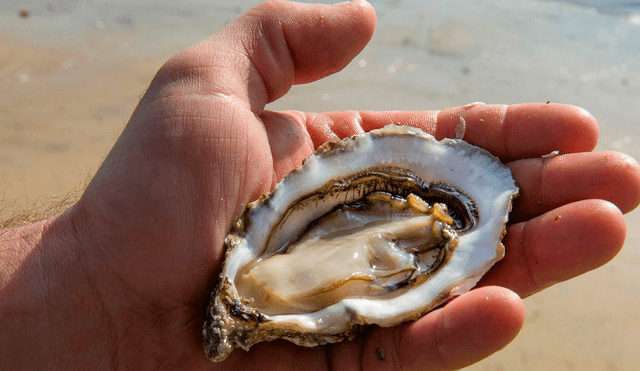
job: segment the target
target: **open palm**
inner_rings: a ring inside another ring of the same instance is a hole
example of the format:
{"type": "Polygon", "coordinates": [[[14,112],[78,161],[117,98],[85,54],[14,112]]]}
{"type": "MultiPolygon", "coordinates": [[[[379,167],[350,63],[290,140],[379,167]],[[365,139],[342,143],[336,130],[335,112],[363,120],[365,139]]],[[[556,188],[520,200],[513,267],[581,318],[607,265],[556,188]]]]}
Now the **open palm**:
{"type": "Polygon", "coordinates": [[[515,106],[473,105],[435,112],[337,112],[320,114],[264,111],[265,105],[284,95],[293,84],[311,82],[342,69],[367,44],[375,27],[375,14],[367,3],[356,1],[334,6],[270,2],[257,7],[214,36],[172,58],[159,71],[126,128],[81,199],[68,213],[82,254],[86,289],[101,312],[105,359],[113,368],[150,369],[189,369],[314,370],[455,369],[475,362],[502,348],[518,333],[525,315],[520,298],[594,268],[611,259],[623,244],[626,228],[621,214],[637,206],[640,171],[636,163],[619,153],[591,153],[599,135],[596,122],[587,112],[572,106],[535,104],[515,106]],[[257,344],[250,352],[236,351],[224,362],[215,365],[206,358],[199,340],[208,296],[215,285],[224,255],[222,240],[248,201],[256,200],[322,143],[393,123],[417,126],[439,138],[455,136],[455,127],[462,116],[467,124],[465,139],[496,154],[512,168],[522,194],[515,203],[506,240],[507,256],[481,282],[479,287],[415,322],[388,329],[376,328],[355,341],[315,348],[301,348],[284,341],[257,344]],[[539,157],[556,149],[563,155],[551,158],[539,157]]]}

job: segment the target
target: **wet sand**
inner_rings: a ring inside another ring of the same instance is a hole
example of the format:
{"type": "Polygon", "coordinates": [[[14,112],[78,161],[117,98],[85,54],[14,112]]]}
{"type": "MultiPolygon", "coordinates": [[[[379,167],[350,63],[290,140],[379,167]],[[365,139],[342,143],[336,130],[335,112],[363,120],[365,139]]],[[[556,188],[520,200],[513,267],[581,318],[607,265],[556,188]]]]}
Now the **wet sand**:
{"type": "MultiPolygon", "coordinates": [[[[271,105],[271,109],[297,109],[311,111],[346,109],[438,109],[480,100],[492,103],[510,103],[547,100],[581,105],[593,113],[601,124],[601,143],[597,149],[622,150],[639,159],[640,68],[629,56],[592,61],[598,50],[579,52],[570,45],[521,46],[514,56],[507,49],[522,42],[522,38],[506,26],[496,26],[491,17],[500,17],[505,8],[495,9],[492,16],[481,17],[476,14],[452,15],[440,5],[424,5],[414,19],[392,2],[375,3],[380,18],[378,30],[372,43],[341,73],[319,83],[295,87],[287,97],[271,105]]],[[[50,46],[15,36],[0,39],[0,139],[0,198],[3,214],[22,210],[50,196],[59,196],[81,188],[107,154],[154,74],[164,60],[183,47],[184,40],[162,50],[137,52],[125,47],[142,43],[142,30],[134,28],[120,34],[93,35],[90,49],[84,43],[64,42],[50,46]]],[[[637,209],[626,217],[629,230],[625,248],[610,264],[526,299],[527,321],[519,337],[502,351],[467,370],[634,370],[640,362],[640,230],[640,213],[637,209]]],[[[544,4],[528,10],[541,22],[558,23],[548,15],[558,13],[556,4],[544,4]]],[[[220,28],[237,9],[230,9],[225,18],[216,19],[220,28]]],[[[37,22],[39,17],[30,17],[27,22],[37,22]]],[[[126,15],[135,21],[137,12],[126,15]]],[[[238,7],[247,8],[252,2],[247,2],[238,7]]]]}
{"type": "Polygon", "coordinates": [[[30,205],[42,197],[62,195],[84,184],[86,178],[95,172],[99,164],[112,146],[160,63],[153,61],[93,61],[74,51],[49,49],[0,41],[0,91],[12,93],[0,95],[1,132],[0,137],[0,199],[4,199],[2,205],[6,208],[14,205],[19,208],[30,205]]]}

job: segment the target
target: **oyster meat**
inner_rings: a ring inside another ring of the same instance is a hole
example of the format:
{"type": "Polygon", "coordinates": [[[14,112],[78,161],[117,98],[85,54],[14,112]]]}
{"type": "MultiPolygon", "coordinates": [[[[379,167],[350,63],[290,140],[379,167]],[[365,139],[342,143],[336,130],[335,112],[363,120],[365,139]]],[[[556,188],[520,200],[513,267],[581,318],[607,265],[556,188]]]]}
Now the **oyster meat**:
{"type": "Polygon", "coordinates": [[[303,346],[314,346],[353,338],[367,325],[391,326],[417,318],[453,296],[467,292],[504,254],[503,237],[512,199],[517,196],[518,189],[509,169],[487,151],[456,139],[438,140],[416,128],[389,125],[381,129],[322,146],[280,182],[272,192],[249,204],[226,238],[226,258],[216,289],[212,294],[203,331],[203,342],[207,356],[215,361],[223,361],[237,346],[246,350],[255,343],[283,338],[303,346]]]}

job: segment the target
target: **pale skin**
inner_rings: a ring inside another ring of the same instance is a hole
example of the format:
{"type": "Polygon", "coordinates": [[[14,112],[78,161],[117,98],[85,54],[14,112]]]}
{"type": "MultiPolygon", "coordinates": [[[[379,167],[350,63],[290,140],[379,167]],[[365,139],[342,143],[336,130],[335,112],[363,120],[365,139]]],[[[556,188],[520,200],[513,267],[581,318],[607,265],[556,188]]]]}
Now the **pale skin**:
{"type": "Polygon", "coordinates": [[[597,123],[589,113],[573,106],[536,104],[505,106],[478,105],[426,112],[330,112],[326,114],[264,111],[265,104],[285,95],[292,84],[312,82],[342,69],[369,42],[376,24],[374,11],[367,3],[356,1],[334,6],[270,2],[258,6],[214,36],[170,59],[159,71],[125,129],[78,203],[62,214],[33,224],[0,231],[0,369],[94,370],[107,369],[316,370],[448,370],[466,366],[498,351],[516,336],[526,315],[521,298],[600,266],[612,258],[623,245],[626,229],[623,215],[640,203],[640,168],[634,160],[617,152],[592,152],[598,137],[597,123]],[[507,256],[481,281],[479,287],[414,322],[391,328],[375,328],[355,341],[314,348],[301,348],[284,341],[257,344],[250,352],[236,351],[223,363],[213,363],[206,358],[199,339],[209,293],[215,285],[224,253],[222,239],[247,202],[259,197],[322,143],[393,123],[418,126],[440,138],[453,136],[462,115],[466,122],[465,140],[496,153],[512,170],[522,192],[515,204],[505,241],[507,256]],[[376,359],[377,349],[384,349],[385,362],[376,359]],[[539,157],[556,150],[562,155],[548,158],[539,157]]]}

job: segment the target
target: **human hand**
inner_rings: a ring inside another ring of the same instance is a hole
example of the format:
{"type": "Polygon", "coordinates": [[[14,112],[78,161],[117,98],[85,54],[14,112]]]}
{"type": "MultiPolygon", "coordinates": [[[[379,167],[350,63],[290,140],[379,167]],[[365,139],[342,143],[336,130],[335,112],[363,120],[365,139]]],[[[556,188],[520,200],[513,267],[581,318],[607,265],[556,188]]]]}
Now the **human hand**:
{"type": "MultiPolygon", "coordinates": [[[[284,95],[293,84],[311,82],[342,69],[368,42],[375,26],[375,15],[369,4],[357,1],[333,6],[273,2],[260,5],[211,38],[175,56],[161,68],[114,147],[78,203],[66,213],[43,224],[43,245],[66,243],[58,262],[56,271],[75,286],[69,292],[47,291],[57,305],[48,307],[47,322],[37,325],[50,339],[45,343],[32,341],[38,330],[19,338],[13,346],[49,347],[31,362],[45,362],[46,356],[57,353],[57,368],[125,368],[315,370],[455,369],[471,364],[502,348],[519,332],[525,314],[520,298],[604,264],[622,247],[626,228],[621,213],[632,210],[640,201],[640,166],[619,152],[592,153],[599,132],[595,120],[583,110],[572,106],[535,104],[511,106],[472,105],[435,112],[333,112],[321,114],[265,111],[264,106],[284,95]],[[485,276],[478,288],[413,322],[392,328],[377,328],[354,341],[314,348],[302,348],[285,341],[256,344],[250,352],[236,351],[223,363],[215,364],[206,359],[199,339],[208,297],[215,284],[224,255],[222,239],[248,202],[259,197],[322,143],[393,123],[417,126],[439,138],[452,137],[461,116],[467,123],[465,139],[498,155],[512,170],[522,193],[515,203],[505,241],[507,256],[485,276]],[[385,363],[375,359],[375,349],[385,349],[385,363]],[[563,155],[549,158],[539,157],[556,149],[563,155]]],[[[28,282],[32,275],[18,271],[14,283],[28,282]]],[[[27,266],[42,269],[28,257],[27,266]]]]}

